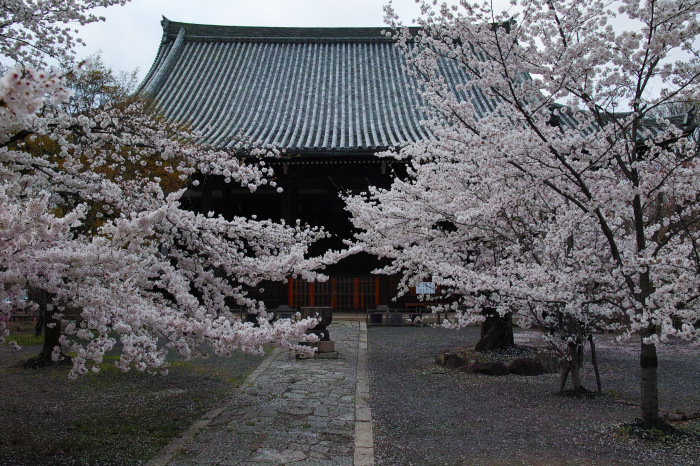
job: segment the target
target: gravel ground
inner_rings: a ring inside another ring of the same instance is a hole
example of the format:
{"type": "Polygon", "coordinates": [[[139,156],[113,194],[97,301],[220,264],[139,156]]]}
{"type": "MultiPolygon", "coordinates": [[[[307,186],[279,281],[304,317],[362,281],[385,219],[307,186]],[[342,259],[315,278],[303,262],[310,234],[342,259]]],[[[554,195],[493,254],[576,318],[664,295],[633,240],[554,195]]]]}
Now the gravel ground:
{"type": "MultiPolygon", "coordinates": [[[[639,396],[638,344],[617,342],[604,335],[596,341],[604,394],[594,398],[573,398],[558,396],[558,375],[497,377],[444,369],[433,362],[435,355],[458,346],[473,345],[478,341],[479,328],[469,328],[456,331],[434,328],[396,327],[371,327],[369,331],[371,407],[374,425],[375,461],[381,464],[700,464],[700,443],[669,448],[614,435],[616,425],[632,421],[639,416],[639,408],[617,402],[620,398],[637,403],[639,396]]],[[[700,411],[700,361],[698,348],[685,345],[673,345],[659,350],[659,385],[661,410],[700,411]]],[[[586,362],[582,372],[583,385],[590,389],[596,388],[592,367],[586,362]]],[[[533,344],[538,338],[533,332],[516,331],[516,343],[533,344]]],[[[695,421],[691,426],[700,427],[695,421]]]]}
{"type": "Polygon", "coordinates": [[[0,346],[0,465],[51,465],[74,464],[96,465],[100,464],[121,465],[144,464],[175,436],[185,430],[211,408],[229,396],[244,379],[262,360],[261,356],[236,354],[229,358],[212,357],[186,362],[174,362],[169,374],[164,376],[130,372],[122,375],[110,362],[103,363],[101,373],[84,376],[73,382],[67,379],[68,367],[62,366],[33,370],[25,370],[14,366],[40,351],[40,346],[26,346],[19,352],[0,346]]]}

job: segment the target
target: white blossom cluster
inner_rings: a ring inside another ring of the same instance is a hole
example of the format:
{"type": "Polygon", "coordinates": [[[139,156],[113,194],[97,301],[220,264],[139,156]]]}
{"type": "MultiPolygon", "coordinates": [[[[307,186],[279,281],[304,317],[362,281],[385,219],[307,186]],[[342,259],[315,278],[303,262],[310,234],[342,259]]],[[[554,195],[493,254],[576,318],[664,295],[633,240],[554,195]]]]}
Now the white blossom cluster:
{"type": "MultiPolygon", "coordinates": [[[[121,343],[120,370],[166,370],[166,355],[173,350],[183,357],[194,357],[204,343],[223,355],[235,350],[258,352],[268,343],[308,353],[310,348],[297,345],[316,320],[268,322],[263,304],[252,299],[246,291],[263,280],[283,281],[288,274],[310,279],[320,262],[306,258],[309,245],[326,234],[322,230],[243,218],[226,219],[187,210],[180,204],[185,187],[195,173],[220,176],[253,190],[272,181],[273,171],[263,164],[246,163],[230,152],[214,151],[194,144],[197,136],[158,117],[138,100],[95,109],[78,115],[69,114],[57,104],[71,96],[61,72],[34,69],[19,62],[42,64],[47,54],[66,59],[75,42],[65,24],[75,21],[82,23],[97,20],[87,11],[96,6],[106,6],[124,1],[106,0],[98,1],[32,1],[4,2],[0,53],[15,60],[0,80],[0,343],[8,333],[6,325],[11,309],[37,305],[20,299],[28,289],[41,289],[51,297],[48,307],[54,321],[64,321],[63,350],[75,353],[71,377],[98,370],[105,353],[121,343]],[[261,313],[258,326],[231,318],[230,311],[234,306],[261,313]],[[163,189],[164,178],[181,186],[169,192],[163,189]]],[[[252,149],[249,158],[274,154],[274,149],[252,149]]],[[[54,358],[61,358],[61,348],[55,347],[54,358]]]]}
{"type": "Polygon", "coordinates": [[[700,2],[683,0],[625,0],[614,3],[619,10],[609,11],[609,2],[566,0],[522,0],[516,17],[493,11],[491,2],[450,6],[423,1],[419,33],[402,28],[390,4],[385,11],[426,104],[432,138],[384,155],[408,161],[408,175],[391,186],[346,199],[355,226],[362,230],[355,238],[367,251],[393,261],[382,272],[403,274],[403,289],[429,278],[457,300],[453,308],[460,309],[454,325],[465,325],[482,319],[481,310],[489,306],[550,330],[562,320],[575,323],[579,333],[564,333],[551,340],[562,347],[601,328],[641,334],[647,347],[672,336],[698,341],[700,308],[700,166],[696,144],[678,121],[659,116],[669,104],[681,102],[693,109],[698,103],[698,42],[700,2]],[[470,79],[454,87],[444,75],[455,63],[470,79]],[[626,19],[627,32],[611,27],[610,18],[626,19]]]}
{"type": "Polygon", "coordinates": [[[125,4],[130,0],[4,0],[0,12],[0,55],[27,66],[42,66],[46,64],[47,59],[66,60],[74,53],[75,46],[84,42],[75,36],[75,26],[103,20],[104,18],[94,14],[93,10],[99,7],[106,7],[125,4]]]}

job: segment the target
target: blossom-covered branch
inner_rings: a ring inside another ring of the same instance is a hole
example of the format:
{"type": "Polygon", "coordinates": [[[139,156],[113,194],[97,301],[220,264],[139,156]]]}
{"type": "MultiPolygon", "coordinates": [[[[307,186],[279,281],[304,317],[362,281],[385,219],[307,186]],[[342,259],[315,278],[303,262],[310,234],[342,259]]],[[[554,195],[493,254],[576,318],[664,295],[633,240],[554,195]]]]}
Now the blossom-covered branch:
{"type": "Polygon", "coordinates": [[[657,419],[655,344],[674,336],[698,341],[700,269],[697,252],[697,225],[700,218],[700,163],[694,141],[688,137],[693,128],[692,114],[659,117],[658,110],[671,101],[697,102],[700,67],[697,48],[699,1],[622,1],[615,13],[603,2],[523,0],[515,17],[492,10],[492,3],[433,6],[435,2],[421,2],[423,14],[417,32],[402,28],[390,5],[386,12],[426,105],[433,137],[388,155],[410,161],[407,178],[395,181],[390,189],[347,198],[355,226],[363,230],[356,238],[369,252],[394,260],[385,273],[403,273],[405,286],[429,277],[459,300],[458,326],[481,320],[484,307],[519,314],[523,320],[542,324],[548,331],[563,321],[574,331],[562,343],[579,343],[599,328],[611,328],[642,336],[643,413],[646,420],[657,419]],[[608,21],[615,15],[626,18],[631,30],[618,32],[608,21]],[[444,77],[445,72],[464,77],[457,86],[444,77]]]}
{"type": "MultiPolygon", "coordinates": [[[[247,162],[234,153],[197,146],[198,135],[161,118],[148,103],[134,97],[71,113],[64,103],[71,95],[64,72],[39,70],[47,55],[67,60],[75,42],[65,24],[97,20],[89,10],[123,1],[23,2],[3,12],[6,21],[0,30],[0,52],[16,61],[0,79],[0,315],[0,341],[8,334],[5,323],[13,307],[32,306],[40,310],[46,337],[43,352],[31,362],[38,365],[63,358],[65,350],[73,353],[72,377],[97,369],[105,353],[121,343],[120,369],[165,370],[167,353],[174,351],[187,358],[197,354],[203,344],[223,355],[235,350],[260,352],[263,344],[270,343],[307,353],[310,347],[297,345],[316,320],[268,322],[263,304],[251,298],[248,292],[263,280],[283,281],[288,274],[311,279],[322,261],[308,258],[308,246],[326,235],[322,230],[237,217],[231,218],[189,211],[181,205],[181,198],[196,173],[219,176],[252,190],[273,182],[274,173],[262,159],[276,155],[274,148],[246,148],[247,162]],[[262,314],[257,326],[234,319],[230,310],[241,307],[262,314]],[[30,301],[21,300],[26,290],[30,301]],[[66,329],[58,341],[62,324],[66,329]]],[[[72,83],[79,83],[84,64],[70,71],[72,83]]]]}

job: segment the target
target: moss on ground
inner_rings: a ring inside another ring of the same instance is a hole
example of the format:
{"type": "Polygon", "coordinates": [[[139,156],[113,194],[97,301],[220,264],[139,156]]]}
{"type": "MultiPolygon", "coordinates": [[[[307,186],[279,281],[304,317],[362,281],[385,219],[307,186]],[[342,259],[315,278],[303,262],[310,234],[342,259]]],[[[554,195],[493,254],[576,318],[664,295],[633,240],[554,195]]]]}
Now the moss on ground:
{"type": "Polygon", "coordinates": [[[614,428],[614,434],[622,443],[642,443],[647,448],[673,451],[680,456],[691,458],[695,457],[700,449],[700,422],[694,421],[673,424],[660,421],[656,423],[645,423],[638,419],[633,422],[621,424],[614,428]]]}
{"type": "Polygon", "coordinates": [[[260,356],[236,354],[226,358],[213,356],[204,359],[188,361],[172,361],[169,375],[165,376],[134,372],[122,373],[113,365],[119,356],[115,353],[107,354],[97,374],[91,373],[72,382],[66,377],[71,366],[52,366],[38,370],[26,370],[14,366],[40,351],[39,345],[28,345],[18,352],[3,346],[0,350],[0,464],[143,464],[205,413],[233,393],[235,389],[262,360],[260,356]]]}

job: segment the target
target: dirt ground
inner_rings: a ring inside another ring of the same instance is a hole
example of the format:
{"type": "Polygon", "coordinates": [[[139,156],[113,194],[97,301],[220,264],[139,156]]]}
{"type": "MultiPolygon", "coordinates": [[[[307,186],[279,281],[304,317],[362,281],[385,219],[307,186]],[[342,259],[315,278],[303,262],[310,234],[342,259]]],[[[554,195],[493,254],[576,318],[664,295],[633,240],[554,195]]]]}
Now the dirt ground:
{"type": "MultiPolygon", "coordinates": [[[[559,397],[557,375],[492,377],[441,368],[433,362],[439,352],[478,341],[478,328],[455,331],[425,327],[373,327],[369,329],[370,385],[376,464],[700,464],[700,441],[696,438],[674,445],[636,440],[621,425],[639,417],[639,387],[638,346],[635,342],[619,343],[609,336],[597,340],[604,393],[591,399],[559,397]]],[[[229,358],[211,357],[190,362],[174,361],[169,376],[117,372],[108,357],[101,372],[71,381],[67,379],[67,366],[28,371],[16,365],[39,351],[38,341],[24,333],[24,348],[18,352],[0,345],[0,465],[107,464],[126,465],[143,464],[211,408],[236,394],[235,389],[261,361],[261,357],[237,354],[229,358]]],[[[700,411],[700,349],[676,343],[659,349],[659,387],[661,411],[700,411]]],[[[515,343],[533,345],[533,333],[518,331],[515,343]]],[[[593,389],[595,384],[589,363],[582,372],[584,385],[593,389]]],[[[692,429],[700,434],[700,421],[675,424],[692,429]]]]}
{"type": "MultiPolygon", "coordinates": [[[[471,464],[601,464],[700,464],[700,421],[679,422],[674,425],[691,430],[691,437],[672,444],[661,438],[656,441],[639,441],[623,424],[633,422],[639,415],[639,343],[634,341],[620,343],[610,336],[599,336],[597,346],[604,394],[590,398],[567,397],[558,395],[559,375],[551,374],[532,377],[510,375],[494,376],[470,373],[438,366],[434,361],[436,355],[459,346],[475,345],[479,338],[479,328],[471,327],[457,331],[436,328],[372,327],[369,331],[370,402],[374,426],[375,460],[378,465],[471,464]]],[[[659,348],[659,390],[661,411],[700,411],[700,348],[679,342],[659,348]]],[[[516,344],[537,345],[537,332],[516,330],[516,344]]],[[[587,360],[582,373],[584,387],[595,390],[595,375],[587,360]]]]}
{"type": "MultiPolygon", "coordinates": [[[[58,366],[35,370],[26,370],[15,366],[40,351],[40,346],[31,344],[18,351],[0,345],[0,465],[118,464],[128,465],[145,463],[174,437],[183,431],[210,409],[234,393],[235,389],[260,362],[263,357],[240,354],[227,358],[212,357],[188,362],[174,362],[167,376],[133,373],[122,374],[113,365],[116,355],[107,358],[100,373],[87,375],[75,381],[67,380],[68,366],[58,366]]],[[[31,343],[37,343],[25,333],[21,338],[31,343]]]]}

